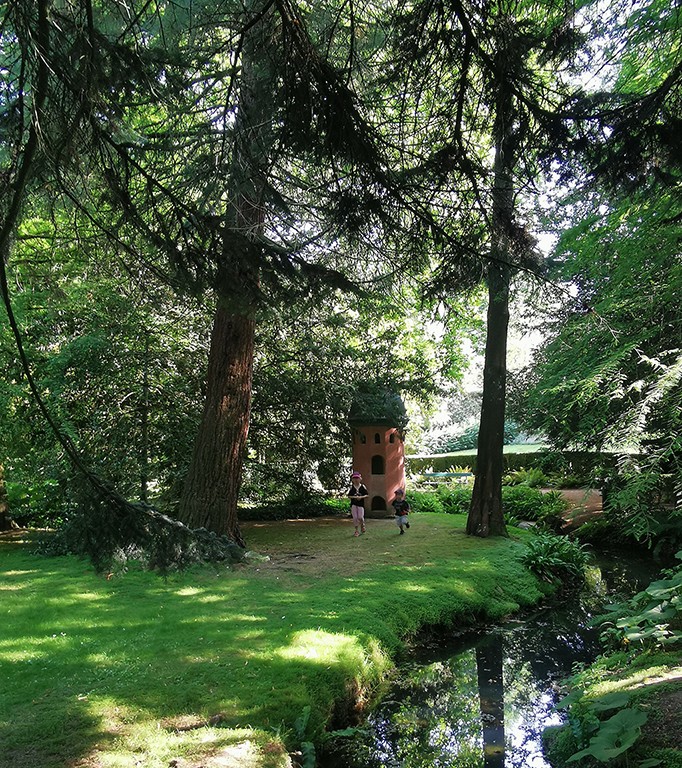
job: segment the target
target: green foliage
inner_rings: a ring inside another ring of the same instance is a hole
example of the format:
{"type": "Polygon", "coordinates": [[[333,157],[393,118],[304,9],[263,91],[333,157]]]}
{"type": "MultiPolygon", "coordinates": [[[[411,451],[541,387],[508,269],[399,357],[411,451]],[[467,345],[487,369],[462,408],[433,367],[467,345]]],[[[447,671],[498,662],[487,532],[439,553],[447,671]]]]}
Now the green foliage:
{"type": "MultiPolygon", "coordinates": [[[[593,620],[595,624],[601,623],[602,633],[601,638],[608,651],[591,665],[575,674],[570,680],[571,692],[559,703],[559,707],[568,709],[570,736],[567,728],[549,739],[552,752],[563,756],[565,762],[577,762],[591,758],[611,764],[646,766],[676,766],[682,764],[679,749],[660,749],[657,733],[662,721],[653,725],[653,743],[649,742],[647,731],[641,732],[648,712],[649,721],[662,718],[664,726],[668,727],[666,712],[658,713],[656,705],[667,696],[677,697],[679,689],[679,652],[682,626],[680,604],[682,596],[682,564],[663,572],[662,577],[627,601],[610,607],[609,613],[593,620]],[[602,715],[614,709],[619,710],[605,720],[602,715]]],[[[682,551],[677,558],[682,560],[682,551]]]]}
{"type": "MultiPolygon", "coordinates": [[[[592,451],[556,451],[536,450],[529,452],[523,450],[524,446],[506,446],[503,456],[505,472],[512,472],[537,468],[543,472],[555,487],[564,487],[562,479],[567,478],[571,485],[582,487],[600,487],[603,477],[615,467],[617,460],[616,455],[609,453],[599,453],[592,451]]],[[[448,471],[454,460],[458,463],[476,469],[476,453],[458,453],[410,456],[406,459],[409,473],[416,475],[429,471],[448,471]]]]}
{"type": "MultiPolygon", "coordinates": [[[[452,431],[439,433],[435,437],[431,439],[427,436],[425,442],[429,451],[435,454],[469,450],[475,450],[477,446],[479,426],[472,426],[462,432],[452,431]]],[[[513,444],[517,439],[520,433],[519,427],[513,422],[505,422],[504,433],[504,445],[513,444]]]]}
{"type": "Polygon", "coordinates": [[[351,424],[385,424],[403,429],[407,424],[408,420],[404,403],[399,393],[394,390],[365,381],[360,381],[355,387],[355,396],[351,405],[348,417],[351,424]]]}
{"type": "Polygon", "coordinates": [[[451,514],[468,514],[471,502],[472,494],[472,488],[458,484],[443,484],[438,486],[436,492],[441,502],[444,512],[451,514]]]}
{"type": "Polygon", "coordinates": [[[429,492],[418,491],[409,493],[408,498],[413,513],[443,513],[447,511],[440,495],[436,492],[429,492]]]}
{"type": "MultiPolygon", "coordinates": [[[[428,472],[447,472],[453,464],[454,456],[450,454],[437,454],[433,455],[408,456],[406,460],[406,467],[410,475],[418,476],[428,472]]],[[[476,455],[475,454],[457,454],[456,458],[458,463],[475,468],[476,455]]]]}
{"type": "Polygon", "coordinates": [[[682,360],[679,347],[682,330],[679,309],[679,286],[682,279],[677,221],[680,215],[680,198],[661,188],[660,193],[610,199],[594,194],[588,212],[579,204],[574,228],[564,233],[556,255],[557,276],[575,286],[578,293],[576,302],[557,314],[547,325],[547,340],[539,352],[523,386],[514,397],[512,411],[526,428],[546,434],[552,446],[603,449],[613,446],[629,451],[615,466],[606,467],[602,475],[609,487],[605,505],[612,510],[611,522],[621,537],[654,544],[661,536],[676,533],[658,528],[665,522],[665,508],[674,506],[674,477],[678,476],[682,452],[682,360]]]}
{"type": "Polygon", "coordinates": [[[604,507],[608,522],[620,538],[646,544],[665,554],[675,552],[682,543],[682,507],[675,503],[676,491],[673,478],[670,474],[663,474],[656,459],[648,456],[622,456],[615,471],[605,479],[604,507]]]}
{"type": "Polygon", "coordinates": [[[433,342],[409,326],[410,312],[419,312],[415,297],[407,289],[402,293],[400,308],[393,301],[398,290],[390,297],[380,291],[359,306],[356,297],[332,291],[320,292],[273,312],[263,312],[257,331],[252,416],[242,495],[246,501],[256,504],[310,494],[314,488],[339,489],[347,482],[352,435],[348,417],[353,407],[355,417],[362,402],[365,410],[363,418],[395,421],[396,427],[405,423],[406,415],[400,395],[422,402],[433,392],[435,374],[443,363],[433,342]]]}
{"type": "Polygon", "coordinates": [[[510,522],[523,520],[537,522],[542,527],[552,531],[559,531],[564,523],[563,514],[566,509],[566,503],[558,491],[551,491],[544,493],[535,488],[524,485],[502,486],[502,503],[505,516],[510,522]]]}
{"type": "MultiPolygon", "coordinates": [[[[120,255],[94,236],[89,223],[67,208],[50,211],[38,195],[26,209],[26,217],[18,232],[12,262],[14,279],[20,287],[12,302],[25,339],[27,355],[37,383],[54,418],[92,470],[127,497],[166,503],[174,498],[190,452],[201,400],[201,380],[196,361],[206,353],[199,340],[209,331],[205,310],[188,300],[178,307],[177,296],[144,270],[135,278],[118,261],[120,255]],[[77,225],[80,237],[68,246],[62,240],[65,227],[77,225]]],[[[18,514],[30,524],[59,524],[73,506],[71,468],[30,396],[27,385],[17,369],[15,345],[4,324],[0,326],[0,379],[13,383],[0,389],[0,414],[5,427],[0,434],[0,455],[6,456],[6,480],[13,485],[18,514]],[[40,496],[45,500],[42,509],[37,509],[40,496]]]]}
{"type": "MultiPolygon", "coordinates": [[[[502,491],[502,503],[505,519],[513,525],[522,520],[537,522],[541,526],[550,530],[558,530],[563,523],[562,513],[565,509],[565,503],[558,492],[543,493],[527,486],[503,486],[502,491]]],[[[439,484],[435,491],[413,491],[408,495],[415,511],[423,511],[444,512],[450,514],[468,514],[472,496],[472,486],[449,482],[439,484]]]]}
{"type": "Polygon", "coordinates": [[[39,528],[52,527],[63,522],[67,513],[63,491],[58,480],[43,477],[36,479],[28,479],[26,483],[8,482],[6,486],[7,490],[7,498],[12,514],[12,519],[21,527],[39,528]]]}
{"type": "MultiPolygon", "coordinates": [[[[592,698],[586,696],[583,688],[575,687],[568,696],[564,697],[557,705],[559,709],[569,709],[569,722],[574,744],[587,744],[587,746],[566,757],[565,763],[581,762],[584,758],[591,757],[602,763],[620,763],[619,758],[631,749],[641,737],[641,729],[648,719],[648,714],[639,708],[631,705],[631,695],[626,691],[620,691],[592,698]],[[606,719],[602,717],[604,713],[610,712],[614,710],[618,710],[606,719]]],[[[650,758],[636,762],[639,768],[652,768],[661,764],[658,758],[650,758]]]]}
{"type": "Polygon", "coordinates": [[[141,563],[146,567],[164,574],[178,570],[183,570],[198,563],[216,562],[231,564],[243,561],[245,551],[227,536],[219,536],[203,528],[194,530],[142,503],[130,503],[110,490],[104,489],[98,494],[89,483],[74,481],[76,504],[57,533],[44,536],[40,550],[47,556],[74,554],[88,557],[98,573],[126,571],[131,562],[141,563]]]}
{"type": "Polygon", "coordinates": [[[478,435],[478,426],[471,426],[463,432],[446,432],[440,433],[431,438],[427,436],[425,441],[427,450],[435,454],[448,453],[457,451],[476,450],[478,435]]]}
{"type": "MultiPolygon", "coordinates": [[[[663,572],[665,577],[654,582],[625,602],[610,606],[608,613],[594,620],[601,625],[603,642],[612,649],[621,647],[636,648],[640,651],[654,647],[679,646],[682,642],[682,563],[674,568],[663,572]]],[[[677,558],[682,560],[682,551],[677,553],[677,558]]]]}
{"type": "Polygon", "coordinates": [[[278,502],[274,502],[240,506],[239,513],[240,520],[278,520],[310,518],[347,515],[349,511],[349,504],[347,498],[335,498],[323,496],[318,493],[312,493],[300,496],[288,498],[278,502]]]}
{"type": "Polygon", "coordinates": [[[310,705],[306,705],[303,709],[301,716],[296,719],[293,726],[295,735],[300,743],[300,768],[315,768],[316,764],[316,751],[314,743],[306,739],[306,734],[310,718],[311,710],[310,705]]]}
{"type": "Polygon", "coordinates": [[[524,484],[531,488],[546,487],[549,485],[549,480],[543,471],[537,467],[532,467],[528,469],[521,469],[510,472],[504,475],[503,480],[503,484],[511,486],[524,484]]]}
{"type": "Polygon", "coordinates": [[[591,756],[602,762],[608,762],[618,757],[632,747],[641,735],[641,728],[647,720],[647,714],[638,709],[626,708],[620,710],[607,720],[599,724],[597,732],[592,736],[588,747],[576,753],[569,758],[567,762],[576,762],[584,757],[591,756]]]}
{"type": "Polygon", "coordinates": [[[585,575],[585,570],[588,560],[588,555],[583,546],[565,536],[558,536],[546,533],[540,533],[528,541],[527,548],[521,559],[524,565],[546,582],[552,583],[573,584],[583,582],[585,575]]]}
{"type": "Polygon", "coordinates": [[[577,530],[577,535],[584,541],[592,542],[597,546],[637,546],[646,545],[658,559],[669,560],[682,545],[682,509],[675,503],[676,491],[674,477],[660,472],[660,467],[651,467],[652,458],[645,456],[623,456],[604,476],[603,487],[603,512],[597,519],[588,521],[577,530]]]}

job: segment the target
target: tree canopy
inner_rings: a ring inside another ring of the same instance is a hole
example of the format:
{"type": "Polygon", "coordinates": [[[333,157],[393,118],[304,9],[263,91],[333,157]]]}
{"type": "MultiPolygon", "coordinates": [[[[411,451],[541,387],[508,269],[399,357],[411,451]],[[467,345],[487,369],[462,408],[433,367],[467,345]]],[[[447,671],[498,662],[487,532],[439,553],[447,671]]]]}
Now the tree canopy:
{"type": "Polygon", "coordinates": [[[632,441],[668,466],[680,449],[667,426],[676,424],[679,326],[673,295],[679,276],[680,15],[664,3],[625,4],[600,20],[597,5],[525,2],[462,5],[455,0],[400,6],[327,2],[314,7],[286,0],[158,5],[14,0],[3,5],[0,33],[0,168],[4,189],[0,203],[0,278],[9,325],[0,332],[4,375],[0,405],[9,427],[0,438],[7,488],[42,477],[53,495],[69,498],[68,456],[100,492],[162,505],[193,529],[204,527],[241,543],[237,506],[241,493],[304,491],[313,474],[331,488],[343,472],[348,411],[364,385],[428,402],[446,376],[456,377],[463,364],[461,330],[477,310],[480,285],[488,292],[486,358],[478,445],[479,457],[469,534],[505,533],[500,498],[506,400],[506,352],[511,288],[516,275],[558,280],[575,300],[563,305],[535,368],[528,374],[523,419],[559,445],[632,441]],[[563,213],[553,213],[560,246],[547,266],[536,244],[533,207],[546,177],[572,187],[563,213]],[[447,326],[439,339],[423,331],[434,317],[447,326]]]}

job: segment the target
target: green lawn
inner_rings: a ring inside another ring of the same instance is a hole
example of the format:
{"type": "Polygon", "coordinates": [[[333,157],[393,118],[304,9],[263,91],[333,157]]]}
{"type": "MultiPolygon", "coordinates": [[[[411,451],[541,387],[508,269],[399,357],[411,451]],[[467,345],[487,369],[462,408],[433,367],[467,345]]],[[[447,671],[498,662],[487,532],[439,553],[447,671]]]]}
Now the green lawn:
{"type": "MultiPolygon", "coordinates": [[[[529,443],[525,444],[510,444],[502,446],[504,454],[516,454],[535,453],[546,450],[547,446],[541,443],[529,443]]],[[[451,457],[466,456],[470,456],[476,453],[476,448],[470,448],[449,453],[439,454],[433,454],[415,455],[414,458],[420,458],[427,457],[432,455],[437,456],[446,456],[451,457]]],[[[406,459],[413,458],[407,455],[406,459]]]]}
{"type": "Polygon", "coordinates": [[[524,532],[514,531],[514,539],[479,540],[465,536],[463,516],[414,515],[410,531],[401,537],[390,520],[370,520],[366,535],[353,539],[350,521],[343,519],[245,524],[247,543],[258,555],[236,570],[198,569],[166,578],[138,570],[108,576],[95,574],[88,562],[73,557],[45,558],[32,554],[31,544],[0,537],[0,767],[33,768],[102,766],[166,768],[174,758],[179,766],[287,766],[287,751],[305,740],[316,740],[330,720],[342,724],[372,698],[406,641],[425,624],[453,621],[457,625],[504,616],[542,598],[540,585],[518,563],[524,532]],[[305,733],[296,732],[295,721],[311,708],[305,733]]]}

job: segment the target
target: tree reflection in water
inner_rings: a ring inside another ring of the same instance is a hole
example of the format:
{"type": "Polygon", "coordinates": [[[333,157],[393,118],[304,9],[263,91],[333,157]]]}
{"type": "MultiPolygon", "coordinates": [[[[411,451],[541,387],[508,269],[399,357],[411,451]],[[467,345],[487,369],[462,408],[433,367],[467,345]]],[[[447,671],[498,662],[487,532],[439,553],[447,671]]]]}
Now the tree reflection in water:
{"type": "Polygon", "coordinates": [[[400,668],[401,676],[368,722],[368,727],[353,738],[330,740],[319,764],[325,768],[501,768],[550,768],[542,755],[541,734],[546,727],[563,721],[553,707],[560,696],[556,683],[569,676],[575,663],[590,663],[599,653],[598,630],[587,626],[591,616],[600,613],[609,595],[631,595],[643,587],[659,570],[656,564],[625,559],[602,560],[593,591],[583,592],[561,609],[555,605],[528,619],[512,621],[492,629],[471,634],[427,650],[419,651],[400,668]]]}
{"type": "Polygon", "coordinates": [[[499,632],[494,632],[476,645],[477,680],[480,703],[484,764],[485,768],[504,768],[505,753],[504,706],[503,662],[502,638],[499,632]]]}
{"type": "Polygon", "coordinates": [[[463,639],[455,646],[421,653],[420,657],[401,666],[401,677],[369,721],[366,738],[357,738],[345,748],[334,745],[334,755],[325,755],[321,765],[372,768],[549,768],[542,754],[541,733],[546,726],[562,722],[553,708],[559,694],[556,690],[557,681],[570,675],[574,662],[591,661],[599,651],[596,631],[582,626],[583,618],[565,614],[561,623],[555,613],[546,612],[534,619],[514,622],[463,639]]]}

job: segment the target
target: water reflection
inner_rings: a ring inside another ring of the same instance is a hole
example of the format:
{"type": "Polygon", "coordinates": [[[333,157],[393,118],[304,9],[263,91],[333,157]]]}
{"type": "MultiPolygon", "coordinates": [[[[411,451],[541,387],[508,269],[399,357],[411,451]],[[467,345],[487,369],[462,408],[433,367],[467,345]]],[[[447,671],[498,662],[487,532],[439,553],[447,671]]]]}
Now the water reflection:
{"type": "Polygon", "coordinates": [[[570,675],[575,663],[590,663],[599,654],[598,630],[587,627],[590,616],[600,611],[608,593],[614,593],[606,582],[617,581],[616,591],[633,593],[639,586],[622,578],[622,569],[609,570],[608,566],[597,579],[595,591],[583,595],[571,606],[546,608],[531,617],[465,635],[443,646],[419,650],[401,668],[401,675],[388,696],[370,718],[365,736],[354,739],[352,744],[335,744],[331,754],[324,755],[320,764],[325,767],[368,768],[550,768],[542,753],[541,735],[545,727],[562,723],[561,716],[554,708],[560,694],[557,683],[570,675]]]}
{"type": "Polygon", "coordinates": [[[572,621],[559,626],[546,614],[463,638],[454,648],[431,652],[431,658],[424,654],[406,665],[389,701],[385,701],[370,720],[370,730],[374,732],[374,745],[367,744],[361,764],[371,768],[423,768],[434,766],[453,768],[549,768],[542,755],[541,734],[544,727],[561,722],[553,707],[558,696],[557,681],[569,675],[576,661],[591,661],[598,652],[597,633],[572,621]]]}

